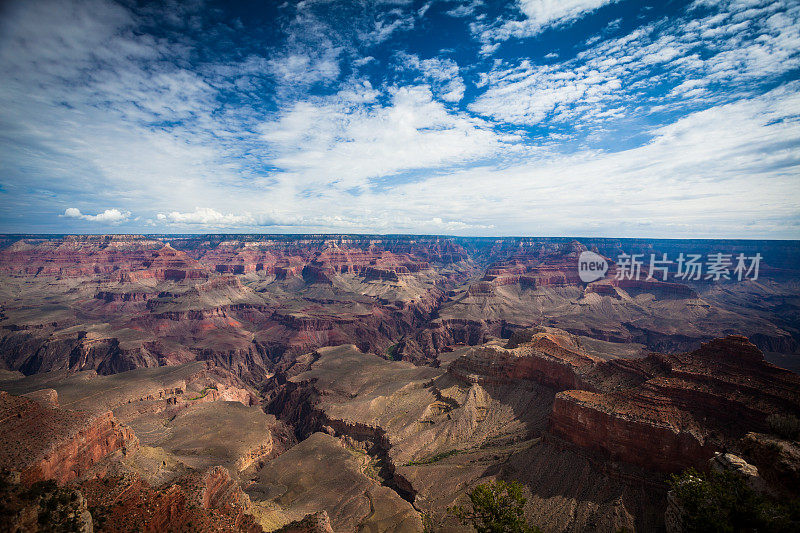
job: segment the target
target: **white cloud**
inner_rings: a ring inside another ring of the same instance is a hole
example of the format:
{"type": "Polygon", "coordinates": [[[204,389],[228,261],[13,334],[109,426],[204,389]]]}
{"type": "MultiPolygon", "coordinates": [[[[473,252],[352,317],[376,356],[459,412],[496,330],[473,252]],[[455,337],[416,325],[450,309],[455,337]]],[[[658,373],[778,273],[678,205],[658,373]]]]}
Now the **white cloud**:
{"type": "Polygon", "coordinates": [[[378,44],[387,40],[394,32],[413,29],[414,25],[414,20],[413,16],[399,16],[393,19],[383,18],[376,20],[371,31],[362,33],[360,38],[365,42],[371,44],[378,44]]]}
{"type": "Polygon", "coordinates": [[[652,106],[652,111],[677,110],[683,106],[720,104],[760,92],[759,85],[774,80],[800,67],[800,6],[782,9],[779,4],[754,0],[747,3],[749,8],[739,3],[721,3],[721,11],[697,18],[658,21],[638,28],[624,36],[612,39],[599,40],[568,60],[541,66],[524,59],[515,65],[497,61],[492,70],[482,75],[480,85],[487,89],[470,106],[471,111],[509,123],[530,125],[542,122],[572,124],[576,129],[594,127],[600,119],[621,116],[620,107],[627,107],[630,115],[635,104],[641,110],[652,106]],[[724,89],[708,90],[711,84],[723,85],[724,89]]]}
{"type": "Polygon", "coordinates": [[[79,219],[96,222],[111,224],[117,224],[128,221],[131,215],[131,213],[127,211],[121,211],[115,208],[108,209],[96,215],[82,214],[80,210],[76,208],[67,208],[63,216],[69,218],[79,219]]]}
{"type": "Polygon", "coordinates": [[[499,43],[513,37],[518,38],[530,37],[549,27],[561,25],[577,20],[616,0],[518,0],[518,8],[525,17],[520,20],[508,20],[500,19],[490,24],[478,23],[473,24],[473,30],[479,37],[483,44],[482,53],[487,54],[493,53],[499,43]]]}
{"type": "Polygon", "coordinates": [[[313,184],[344,189],[367,186],[370,180],[409,170],[460,164],[491,156],[509,147],[507,143],[515,138],[496,134],[486,122],[463,113],[451,112],[433,98],[430,89],[425,86],[393,88],[387,106],[374,102],[379,93],[369,88],[343,91],[334,97],[297,103],[276,120],[261,125],[262,136],[276,154],[273,163],[287,173],[285,178],[302,188],[313,184]]]}
{"type": "Polygon", "coordinates": [[[473,0],[468,3],[461,4],[447,11],[446,14],[450,16],[458,18],[463,17],[468,17],[474,15],[477,8],[484,5],[484,0],[473,0]]]}
{"type": "Polygon", "coordinates": [[[340,71],[336,50],[328,50],[322,57],[315,58],[303,53],[293,53],[283,57],[270,60],[269,65],[272,72],[282,83],[291,84],[312,84],[316,82],[335,80],[339,75],[340,71]]]}
{"type": "Polygon", "coordinates": [[[446,58],[431,58],[422,60],[415,54],[399,53],[398,58],[402,69],[419,70],[422,74],[422,80],[431,84],[431,88],[435,95],[446,102],[458,102],[463,98],[466,87],[458,65],[454,60],[446,58]]]}
{"type": "Polygon", "coordinates": [[[519,0],[520,9],[534,26],[540,28],[557,23],[561,23],[579,18],[615,0],[519,0]]]}
{"type": "MultiPolygon", "coordinates": [[[[564,61],[552,56],[545,66],[517,60],[487,64],[478,60],[462,69],[447,57],[401,56],[419,75],[391,71],[382,79],[359,77],[386,68],[384,51],[352,45],[358,35],[375,31],[374,19],[356,20],[339,31],[337,23],[309,16],[307,11],[326,2],[303,2],[290,40],[266,54],[200,65],[189,61],[192,41],[159,40],[139,30],[136,15],[109,1],[89,0],[78,2],[20,2],[0,20],[0,70],[8,73],[0,87],[1,153],[4,164],[0,211],[6,222],[22,212],[60,211],[53,199],[66,198],[97,215],[71,208],[41,231],[56,231],[78,220],[135,225],[129,210],[142,217],[137,227],[258,230],[496,234],[590,234],[673,237],[795,237],[800,233],[798,164],[800,149],[800,87],[784,77],[798,67],[800,7],[759,1],[718,3],[707,17],[658,20],[615,39],[602,37],[575,56],[559,48],[564,61]],[[617,143],[612,125],[618,121],[639,137],[634,144],[617,143]],[[477,75],[483,94],[464,109],[465,86],[477,75]],[[259,78],[279,82],[275,94],[264,94],[259,78]],[[310,95],[307,85],[320,81],[328,86],[310,95]],[[351,74],[345,62],[365,65],[370,67],[351,74]],[[582,138],[609,141],[601,149],[582,138]],[[652,221],[645,229],[632,221],[652,221]]],[[[547,22],[552,26],[571,20],[569,12],[547,22]]],[[[386,25],[405,16],[401,9],[385,19],[386,25]]]]}
{"type": "Polygon", "coordinates": [[[236,226],[247,226],[256,224],[256,219],[248,213],[238,214],[229,213],[224,214],[210,208],[202,208],[198,207],[192,212],[183,212],[173,211],[166,214],[158,213],[156,218],[160,221],[175,224],[201,225],[213,227],[236,226]]]}
{"type": "Polygon", "coordinates": [[[798,82],[763,95],[693,113],[669,125],[652,129],[653,141],[640,147],[613,153],[584,150],[571,155],[552,155],[525,160],[507,167],[479,167],[433,177],[424,182],[399,186],[391,192],[396,203],[410,210],[423,209],[425,198],[448,198],[444,212],[469,222],[477,220],[496,226],[495,233],[512,233],[514,228],[528,228],[524,233],[541,234],[626,236],[761,237],[779,234],[789,238],[800,233],[800,214],[796,200],[800,197],[800,182],[796,178],[800,163],[800,96],[798,82]],[[633,223],[638,220],[651,220],[653,225],[643,228],[633,223]]]}
{"type": "Polygon", "coordinates": [[[524,60],[518,67],[491,72],[485,77],[489,88],[469,106],[471,111],[514,124],[536,124],[548,118],[552,122],[574,121],[577,116],[591,112],[596,116],[600,116],[602,106],[620,98],[621,81],[613,75],[604,75],[595,69],[585,66],[570,70],[562,69],[560,65],[552,66],[535,66],[524,60]]]}

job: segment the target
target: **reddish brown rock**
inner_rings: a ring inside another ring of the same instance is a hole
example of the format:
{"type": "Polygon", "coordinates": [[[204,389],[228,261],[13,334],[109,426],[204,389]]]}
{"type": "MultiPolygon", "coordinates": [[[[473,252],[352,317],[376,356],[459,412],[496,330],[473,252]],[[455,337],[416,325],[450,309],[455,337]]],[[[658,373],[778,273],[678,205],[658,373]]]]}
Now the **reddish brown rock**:
{"type": "Polygon", "coordinates": [[[767,415],[774,413],[800,413],[800,377],[764,361],[762,353],[743,336],[731,336],[706,343],[694,352],[672,355],[653,354],[642,360],[601,363],[591,379],[597,388],[609,392],[592,392],[584,390],[563,391],[555,397],[549,431],[577,445],[607,454],[613,459],[636,464],[655,470],[676,471],[689,466],[704,468],[712,455],[750,431],[765,430],[767,415]]]}
{"type": "Polygon", "coordinates": [[[81,277],[107,274],[124,269],[139,268],[151,253],[163,247],[163,242],[134,235],[97,235],[95,236],[68,236],[61,239],[28,239],[20,240],[0,252],[0,271],[17,275],[37,276],[81,277]]]}
{"type": "Polygon", "coordinates": [[[327,512],[323,511],[308,515],[301,520],[292,522],[278,529],[275,533],[333,533],[333,532],[327,512]]]}
{"type": "Polygon", "coordinates": [[[109,412],[94,415],[84,412],[50,408],[32,400],[0,391],[0,467],[19,471],[21,483],[28,484],[42,480],[53,479],[60,483],[65,483],[87,474],[96,463],[115,451],[136,446],[138,441],[132,431],[121,423],[109,412]]]}
{"type": "Polygon", "coordinates": [[[689,466],[702,467],[713,454],[714,447],[706,445],[702,437],[682,428],[677,421],[680,413],[668,404],[668,400],[659,405],[638,404],[629,398],[583,391],[572,390],[559,393],[554,401],[550,427],[550,431],[580,447],[602,452],[614,460],[637,464],[649,469],[668,471],[678,471],[689,466]],[[654,416],[646,416],[648,409],[654,416]]]}
{"type": "MultiPolygon", "coordinates": [[[[615,281],[613,263],[605,280],[585,286],[577,275],[577,259],[586,245],[561,239],[471,239],[428,237],[296,236],[185,237],[157,238],[118,236],[5,239],[10,245],[0,252],[0,274],[14,284],[0,314],[0,354],[4,368],[29,374],[58,369],[79,370],[93,368],[103,374],[205,358],[222,363],[254,383],[301,354],[329,344],[355,343],[362,349],[423,364],[435,364],[439,353],[459,344],[479,345],[492,337],[507,337],[513,329],[546,323],[576,334],[608,341],[642,343],[652,350],[679,351],[732,331],[744,331],[761,348],[791,360],[798,347],[790,326],[770,315],[780,314],[779,300],[767,294],[756,312],[737,313],[744,305],[736,300],[732,312],[694,297],[699,288],[653,281],[615,281]],[[752,320],[751,314],[764,315],[767,319],[752,320]],[[28,298],[48,305],[31,305],[28,298]]],[[[608,257],[619,243],[606,242],[603,252],[608,257]]],[[[747,297],[726,290],[723,297],[747,297]]]]}
{"type": "Polygon", "coordinates": [[[94,513],[95,522],[102,525],[104,531],[140,531],[156,533],[164,531],[189,532],[236,532],[257,533],[264,531],[249,512],[250,501],[224,469],[217,467],[206,472],[189,474],[172,483],[158,487],[152,487],[137,475],[95,477],[79,485],[94,513]]]}
{"type": "Polygon", "coordinates": [[[46,407],[53,408],[59,408],[58,395],[57,390],[50,388],[45,388],[23,394],[24,397],[34,400],[46,407]]]}
{"type": "Polygon", "coordinates": [[[511,383],[518,380],[531,380],[558,390],[592,387],[582,377],[594,367],[596,360],[581,350],[569,336],[546,331],[527,330],[527,335],[521,332],[513,337],[506,348],[487,346],[472,349],[464,356],[451,363],[448,369],[448,373],[472,382],[503,383],[511,383]]]}

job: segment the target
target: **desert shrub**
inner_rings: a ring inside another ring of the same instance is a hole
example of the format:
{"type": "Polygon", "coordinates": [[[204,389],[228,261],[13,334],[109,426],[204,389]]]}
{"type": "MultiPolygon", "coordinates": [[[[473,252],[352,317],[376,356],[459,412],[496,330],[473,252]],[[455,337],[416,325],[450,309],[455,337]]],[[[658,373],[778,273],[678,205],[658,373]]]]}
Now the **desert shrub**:
{"type": "Polygon", "coordinates": [[[440,453],[430,457],[415,461],[410,461],[404,464],[404,466],[415,466],[432,464],[446,458],[459,454],[463,451],[456,449],[454,449],[449,451],[440,453]]]}
{"type": "Polygon", "coordinates": [[[437,525],[435,521],[431,515],[427,513],[422,513],[421,515],[423,527],[423,533],[432,533],[437,530],[437,525]]]}
{"type": "Polygon", "coordinates": [[[523,509],[526,501],[522,494],[522,485],[516,481],[509,483],[502,480],[478,485],[469,492],[470,508],[466,508],[458,505],[449,508],[448,512],[455,516],[465,525],[471,525],[480,533],[541,533],[538,528],[528,524],[525,520],[523,509]]]}
{"type": "Polygon", "coordinates": [[[790,440],[798,440],[800,437],[800,420],[795,416],[790,414],[786,415],[774,414],[767,417],[767,422],[772,433],[785,439],[790,440]]]}
{"type": "Polygon", "coordinates": [[[389,360],[396,361],[402,360],[402,356],[400,353],[400,344],[398,343],[390,346],[387,350],[387,357],[389,360]]]}
{"type": "Polygon", "coordinates": [[[797,501],[789,502],[779,502],[769,498],[751,489],[742,476],[733,472],[720,472],[700,473],[692,468],[679,475],[673,475],[670,483],[683,510],[683,530],[688,533],[697,532],[743,532],[747,531],[770,532],[791,532],[800,530],[800,506],[797,501]]]}

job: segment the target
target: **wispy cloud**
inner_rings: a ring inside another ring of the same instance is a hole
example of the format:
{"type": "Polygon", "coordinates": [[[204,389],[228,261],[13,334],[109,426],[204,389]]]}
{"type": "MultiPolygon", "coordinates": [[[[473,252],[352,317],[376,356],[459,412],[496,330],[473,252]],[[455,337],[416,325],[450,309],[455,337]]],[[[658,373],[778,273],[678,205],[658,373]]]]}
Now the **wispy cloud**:
{"type": "Polygon", "coordinates": [[[800,67],[800,7],[782,7],[780,2],[764,3],[760,7],[757,1],[745,3],[723,2],[720,9],[703,16],[653,22],[620,37],[597,42],[566,61],[543,65],[525,59],[514,65],[500,63],[482,76],[482,85],[487,89],[469,107],[477,113],[515,124],[570,123],[589,128],[622,116],[630,119],[650,112],[715,105],[757,93],[780,77],[800,67]],[[761,15],[752,19],[754,9],[761,15]]]}
{"type": "MultiPolygon", "coordinates": [[[[473,25],[473,31],[477,34],[483,45],[482,52],[491,53],[498,48],[500,42],[513,38],[524,38],[533,36],[547,28],[567,24],[587,15],[605,5],[615,2],[617,0],[518,0],[517,5],[522,17],[510,19],[502,17],[491,22],[478,22],[473,25]]],[[[471,6],[473,12],[477,5],[471,6]]]]}
{"type": "Polygon", "coordinates": [[[800,107],[796,72],[800,65],[800,5],[781,1],[699,1],[668,16],[652,16],[636,5],[628,18],[591,22],[611,1],[554,2],[436,2],[424,9],[409,2],[332,2],[320,0],[271,5],[257,22],[187,4],[177,16],[165,19],[160,8],[100,0],[8,2],[0,21],[0,222],[5,231],[85,230],[88,222],[114,224],[118,230],[141,231],[147,222],[166,231],[324,231],[492,234],[584,234],[672,236],[795,236],[799,234],[800,107]],[[577,20],[593,29],[576,37],[571,29],[577,20]],[[506,45],[494,60],[482,51],[506,45]],[[413,36],[427,31],[423,47],[413,36]]]}
{"type": "Polygon", "coordinates": [[[326,194],[330,187],[341,189],[369,186],[371,180],[410,170],[460,164],[494,155],[501,150],[508,149],[515,136],[496,134],[486,122],[463,113],[448,111],[443,104],[435,100],[429,87],[423,85],[388,89],[388,103],[382,104],[378,101],[382,94],[369,85],[349,87],[329,98],[313,99],[295,104],[274,121],[264,123],[260,128],[264,140],[275,157],[271,162],[287,173],[284,178],[301,187],[315,186],[316,194],[326,194]]]}
{"type": "Polygon", "coordinates": [[[418,71],[421,75],[420,80],[430,84],[432,92],[441,99],[448,102],[458,102],[463,98],[466,87],[458,65],[454,60],[447,58],[438,58],[420,59],[416,54],[398,53],[398,59],[402,69],[418,71]]]}

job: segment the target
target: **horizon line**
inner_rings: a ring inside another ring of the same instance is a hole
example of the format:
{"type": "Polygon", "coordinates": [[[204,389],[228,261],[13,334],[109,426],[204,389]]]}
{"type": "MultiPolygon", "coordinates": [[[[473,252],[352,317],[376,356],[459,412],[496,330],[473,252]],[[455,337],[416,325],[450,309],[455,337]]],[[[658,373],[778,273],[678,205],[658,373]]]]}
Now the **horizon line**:
{"type": "Polygon", "coordinates": [[[572,235],[491,235],[487,236],[471,235],[396,233],[379,234],[375,233],[242,233],[209,232],[205,233],[0,233],[0,238],[48,238],[81,237],[180,237],[226,236],[282,238],[301,237],[362,237],[377,238],[398,237],[464,239],[484,240],[489,239],[539,239],[546,240],[550,239],[573,240],[580,242],[582,240],[628,240],[651,241],[741,241],[764,242],[789,242],[800,243],[800,239],[780,238],[717,237],[679,237],[675,238],[657,237],[576,236],[572,235]]]}

